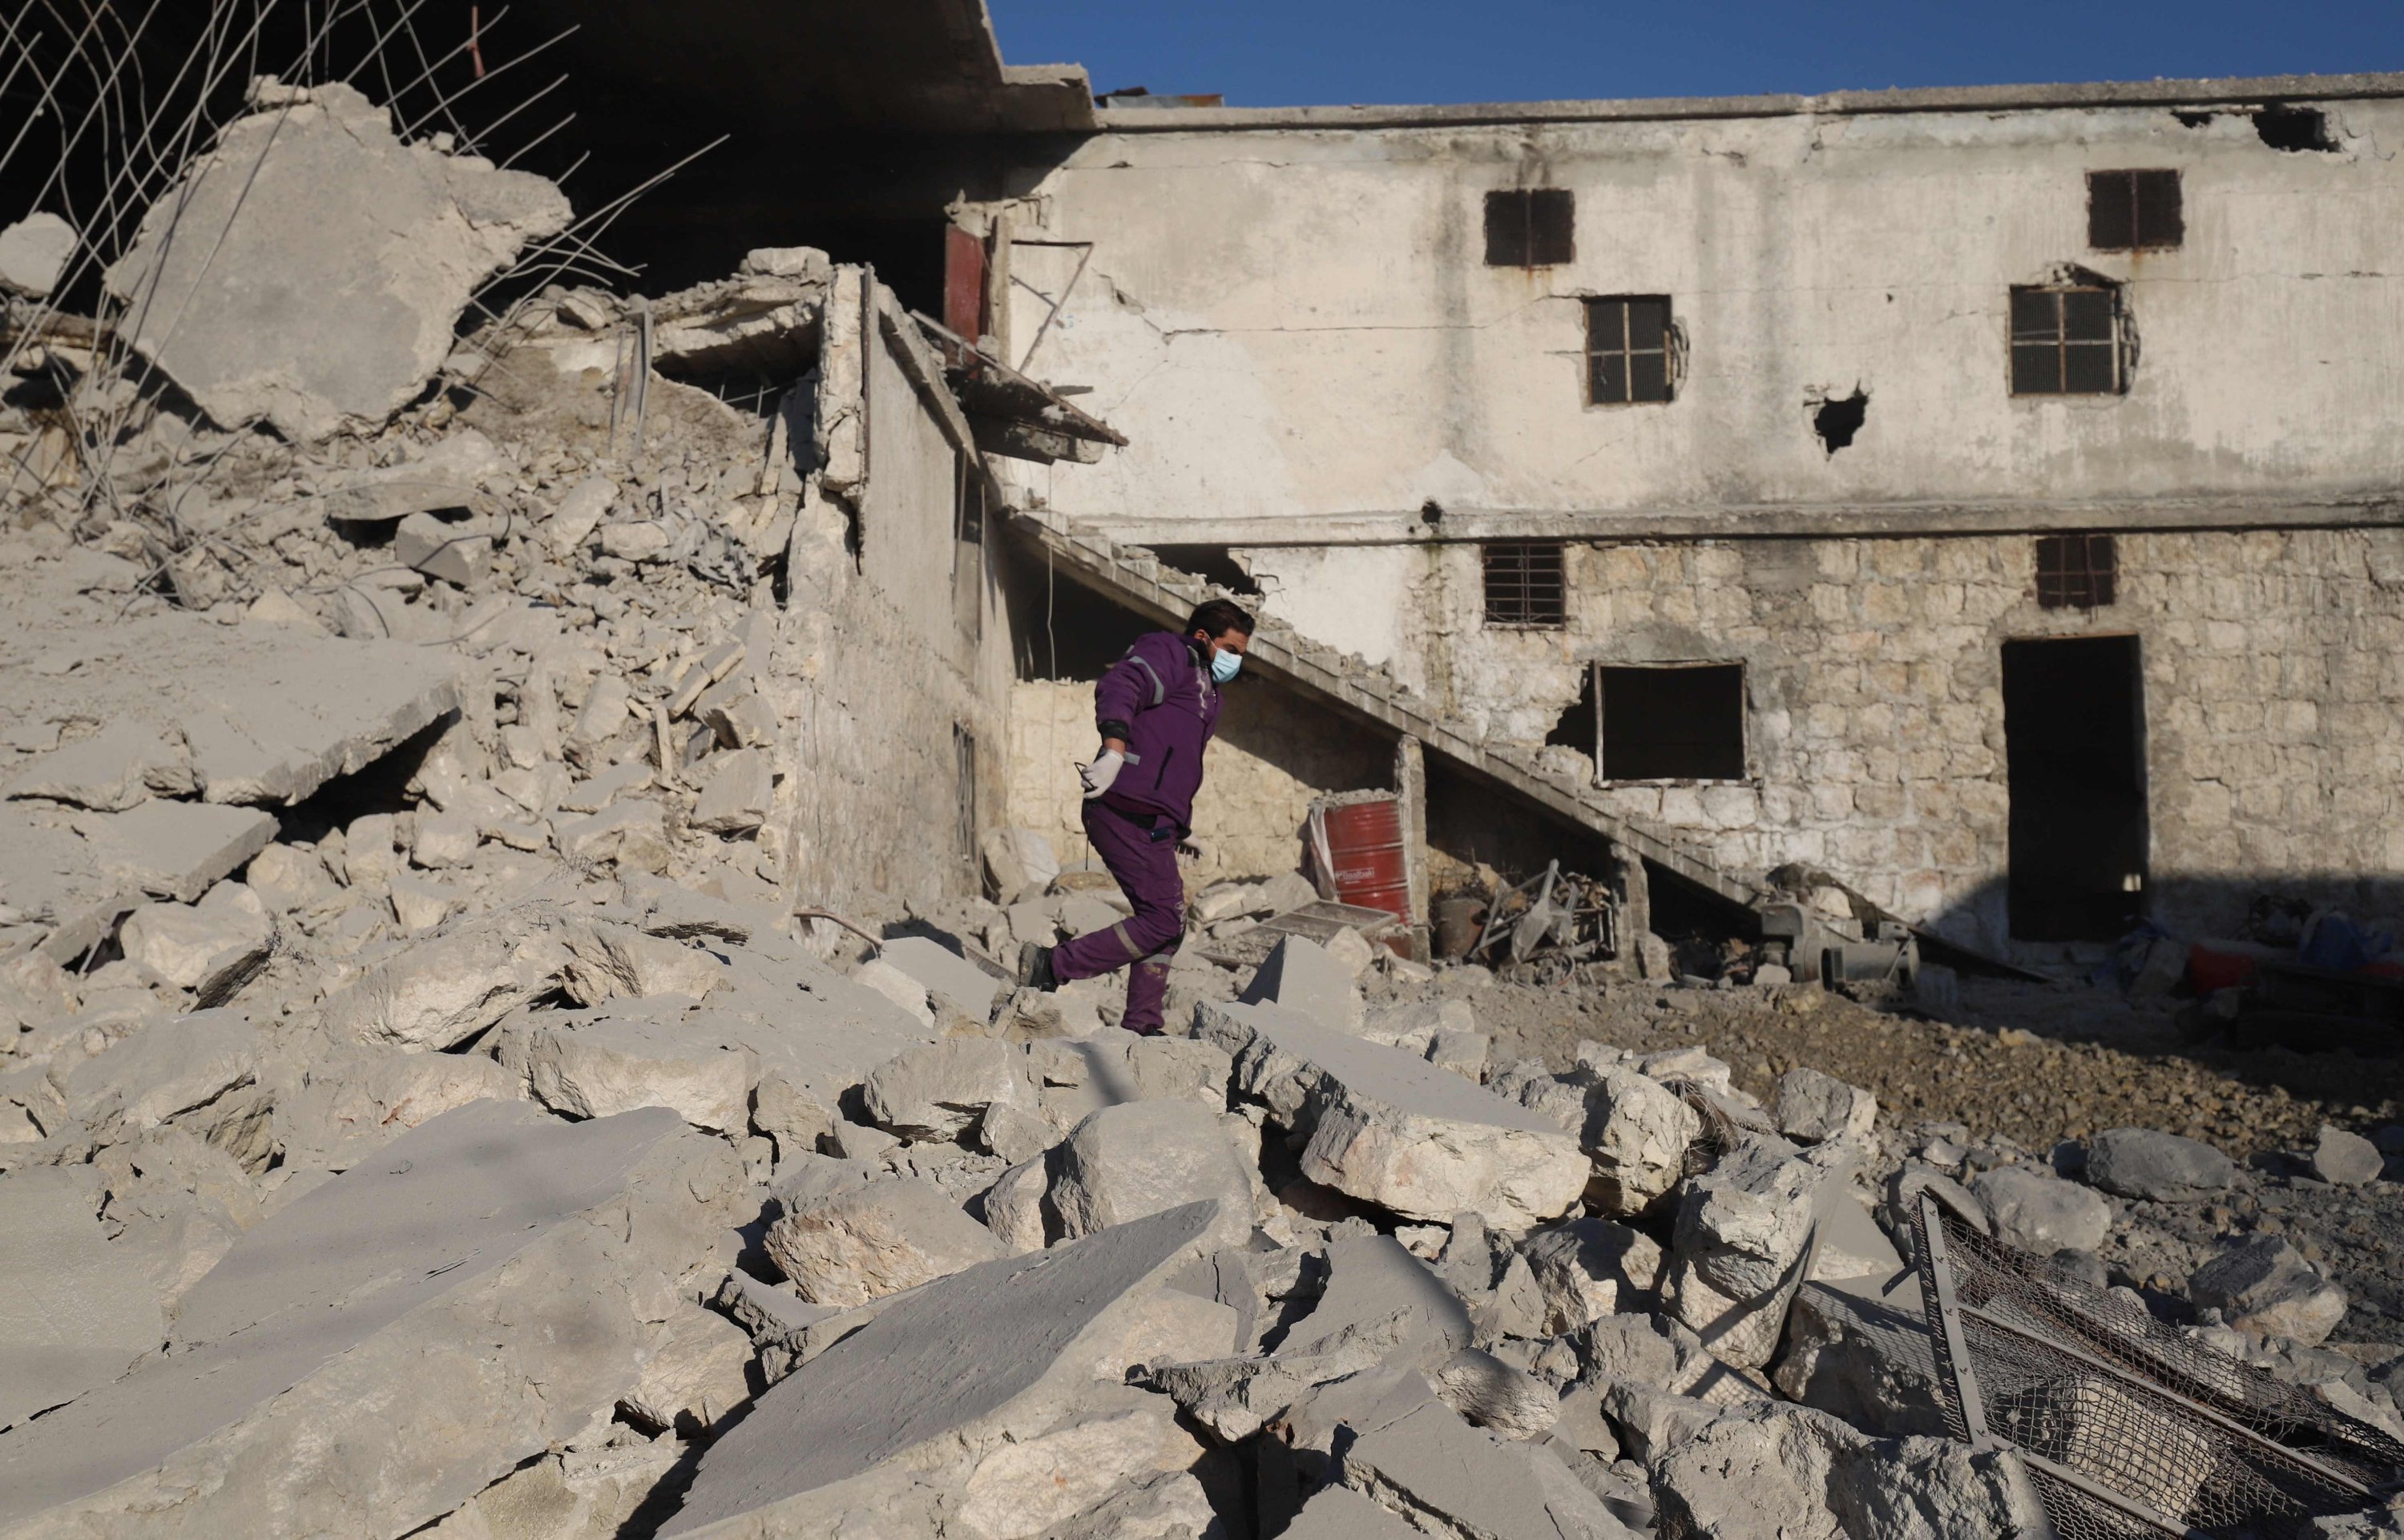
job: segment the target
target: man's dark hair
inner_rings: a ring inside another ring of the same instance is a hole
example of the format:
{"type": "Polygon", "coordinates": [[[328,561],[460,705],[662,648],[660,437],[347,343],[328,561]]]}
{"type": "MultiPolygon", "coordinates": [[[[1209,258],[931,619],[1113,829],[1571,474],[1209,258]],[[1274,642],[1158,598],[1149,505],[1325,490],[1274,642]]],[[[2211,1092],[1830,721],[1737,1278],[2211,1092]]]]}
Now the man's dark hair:
{"type": "Polygon", "coordinates": [[[1231,630],[1250,637],[1255,630],[1255,617],[1235,602],[1221,597],[1205,601],[1194,610],[1182,633],[1189,637],[1198,630],[1210,638],[1220,637],[1231,630]]]}

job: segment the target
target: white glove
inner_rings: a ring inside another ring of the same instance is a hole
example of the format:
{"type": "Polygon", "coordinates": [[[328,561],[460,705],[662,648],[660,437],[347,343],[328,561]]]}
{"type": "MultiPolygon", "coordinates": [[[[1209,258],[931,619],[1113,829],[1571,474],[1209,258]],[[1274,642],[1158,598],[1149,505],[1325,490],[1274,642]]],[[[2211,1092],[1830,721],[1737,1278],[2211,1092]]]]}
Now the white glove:
{"type": "Polygon", "coordinates": [[[1095,800],[1109,791],[1125,762],[1123,755],[1116,751],[1105,751],[1090,763],[1077,766],[1085,800],[1095,800]]]}
{"type": "Polygon", "coordinates": [[[1178,855],[1198,863],[1207,861],[1210,854],[1209,846],[1198,837],[1190,835],[1179,841],[1176,847],[1178,855]]]}

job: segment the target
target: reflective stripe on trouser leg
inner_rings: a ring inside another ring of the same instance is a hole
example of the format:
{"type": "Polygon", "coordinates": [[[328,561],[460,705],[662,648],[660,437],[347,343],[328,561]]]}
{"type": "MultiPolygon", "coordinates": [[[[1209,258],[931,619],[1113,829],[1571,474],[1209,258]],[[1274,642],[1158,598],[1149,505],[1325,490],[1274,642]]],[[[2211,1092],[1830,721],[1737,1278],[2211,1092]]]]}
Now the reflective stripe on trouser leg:
{"type": "Polygon", "coordinates": [[[1172,962],[1182,936],[1178,941],[1135,963],[1129,972],[1127,1004],[1121,1023],[1125,1029],[1146,1035],[1155,1035],[1163,1030],[1172,962]]]}
{"type": "Polygon", "coordinates": [[[1065,983],[1117,971],[1155,952],[1172,951],[1182,939],[1184,914],[1183,886],[1171,839],[1152,840],[1153,832],[1096,803],[1086,804],[1083,824],[1093,847],[1126,896],[1133,915],[1061,945],[1053,953],[1054,976],[1065,983]]]}

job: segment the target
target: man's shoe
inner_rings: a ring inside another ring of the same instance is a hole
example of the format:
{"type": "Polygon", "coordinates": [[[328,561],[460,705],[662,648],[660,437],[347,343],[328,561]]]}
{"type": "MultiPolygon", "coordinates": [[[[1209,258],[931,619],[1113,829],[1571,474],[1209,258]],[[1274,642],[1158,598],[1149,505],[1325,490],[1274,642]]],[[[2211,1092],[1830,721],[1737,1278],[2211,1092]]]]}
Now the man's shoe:
{"type": "Polygon", "coordinates": [[[1055,988],[1057,984],[1053,968],[1053,948],[1030,942],[1023,944],[1019,957],[1016,980],[1019,986],[1047,992],[1055,988]]]}

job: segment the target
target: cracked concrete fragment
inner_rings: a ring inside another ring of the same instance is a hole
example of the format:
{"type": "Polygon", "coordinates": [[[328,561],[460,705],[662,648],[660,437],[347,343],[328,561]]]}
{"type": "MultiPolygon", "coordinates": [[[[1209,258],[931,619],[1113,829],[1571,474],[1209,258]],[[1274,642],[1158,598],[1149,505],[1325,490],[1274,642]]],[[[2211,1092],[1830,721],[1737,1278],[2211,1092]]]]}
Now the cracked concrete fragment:
{"type": "Polygon", "coordinates": [[[106,273],[108,289],[129,306],[123,336],[225,426],[263,417],[293,441],[318,440],[343,428],[374,428],[414,396],[452,350],[454,324],[474,287],[506,265],[524,244],[563,231],[572,215],[566,198],[545,178],[395,139],[387,113],[347,84],[314,86],[306,101],[246,117],[229,126],[178,188],[154,203],[130,250],[106,273]]]}

